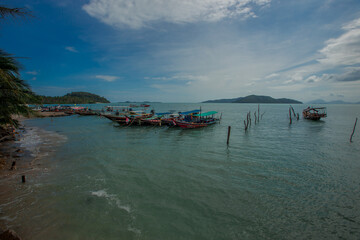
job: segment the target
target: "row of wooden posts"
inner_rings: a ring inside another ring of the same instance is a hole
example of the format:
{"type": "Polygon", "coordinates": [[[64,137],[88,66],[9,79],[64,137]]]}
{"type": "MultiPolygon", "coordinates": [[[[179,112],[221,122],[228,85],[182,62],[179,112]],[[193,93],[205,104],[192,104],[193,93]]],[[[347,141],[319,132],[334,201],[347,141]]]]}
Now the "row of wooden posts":
{"type": "MultiPolygon", "coordinates": [[[[257,111],[254,112],[254,121],[255,125],[260,122],[260,121],[265,113],[264,111],[260,116],[260,105],[258,105],[258,107],[257,111]]],[[[252,122],[251,115],[251,111],[250,111],[247,113],[246,120],[244,120],[245,131],[247,131],[252,122]]],[[[227,143],[228,146],[229,144],[231,130],[231,126],[228,126],[227,143]]]]}
{"type": "MultiPolygon", "coordinates": [[[[289,114],[290,124],[292,124],[292,115],[293,113],[293,117],[297,119],[298,122],[299,118],[299,113],[295,113],[295,112],[294,108],[290,105],[289,110],[289,114]]],[[[245,130],[246,132],[248,129],[250,124],[251,127],[251,121],[252,123],[251,116],[251,111],[250,111],[247,113],[246,120],[244,120],[245,130]]],[[[258,109],[257,113],[255,110],[254,114],[255,120],[255,126],[260,120],[260,105],[258,105],[258,109]]],[[[228,126],[227,143],[228,146],[229,144],[231,130],[231,126],[228,126]]],[[[354,134],[358,118],[356,118],[356,119],[351,136],[350,137],[350,142],[352,142],[352,138],[354,134]]],[[[261,120],[265,113],[265,112],[261,114],[261,120]]]]}

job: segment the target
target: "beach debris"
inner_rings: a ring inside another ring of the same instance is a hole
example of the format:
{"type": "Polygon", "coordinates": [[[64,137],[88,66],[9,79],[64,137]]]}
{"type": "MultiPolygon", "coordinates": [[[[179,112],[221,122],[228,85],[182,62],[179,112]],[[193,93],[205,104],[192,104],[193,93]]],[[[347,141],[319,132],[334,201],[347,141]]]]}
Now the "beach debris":
{"type": "Polygon", "coordinates": [[[13,230],[9,229],[4,232],[0,234],[0,239],[3,240],[21,240],[20,236],[13,230]]]}
{"type": "Polygon", "coordinates": [[[16,170],[16,161],[13,161],[11,166],[10,170],[16,170]]]}
{"type": "Polygon", "coordinates": [[[357,122],[358,118],[357,117],[353,128],[353,129],[352,133],[350,137],[350,142],[352,142],[352,138],[354,134],[357,122]]]}

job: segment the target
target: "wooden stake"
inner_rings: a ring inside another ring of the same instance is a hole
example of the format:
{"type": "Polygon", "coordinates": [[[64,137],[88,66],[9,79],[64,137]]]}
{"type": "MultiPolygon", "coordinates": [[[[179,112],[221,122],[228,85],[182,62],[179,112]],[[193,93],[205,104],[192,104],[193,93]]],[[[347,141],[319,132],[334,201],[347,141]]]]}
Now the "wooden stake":
{"type": "Polygon", "coordinates": [[[294,117],[296,117],[296,115],[293,107],[290,105],[290,107],[293,113],[294,117]]]}
{"type": "Polygon", "coordinates": [[[354,134],[357,122],[358,118],[357,117],[353,128],[353,130],[350,138],[350,142],[352,142],[352,138],[354,134]]]}
{"type": "Polygon", "coordinates": [[[259,120],[260,114],[260,105],[258,103],[258,117],[257,121],[259,124],[259,122],[260,118],[259,120]]]}
{"type": "Polygon", "coordinates": [[[261,121],[262,119],[262,118],[265,113],[265,112],[261,114],[261,121]]]}
{"type": "Polygon", "coordinates": [[[26,182],[25,175],[22,175],[22,183],[25,183],[26,182]]]}
{"type": "Polygon", "coordinates": [[[289,108],[289,114],[290,120],[290,124],[292,124],[291,110],[291,108],[289,108]]]}
{"type": "Polygon", "coordinates": [[[227,141],[227,145],[229,145],[230,134],[231,130],[231,126],[228,126],[228,130],[227,141]]]}
{"type": "Polygon", "coordinates": [[[252,125],[251,116],[251,112],[249,110],[249,117],[250,127],[252,125]]]}

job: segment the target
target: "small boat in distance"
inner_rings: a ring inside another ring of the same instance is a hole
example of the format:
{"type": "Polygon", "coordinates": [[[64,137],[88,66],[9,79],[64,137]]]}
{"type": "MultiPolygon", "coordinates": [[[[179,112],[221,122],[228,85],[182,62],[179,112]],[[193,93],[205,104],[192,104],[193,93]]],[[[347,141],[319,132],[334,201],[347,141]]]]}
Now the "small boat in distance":
{"type": "Polygon", "coordinates": [[[327,117],[326,108],[327,107],[312,108],[314,107],[309,107],[303,110],[303,115],[304,119],[314,120],[316,121],[321,119],[322,118],[327,117]]]}

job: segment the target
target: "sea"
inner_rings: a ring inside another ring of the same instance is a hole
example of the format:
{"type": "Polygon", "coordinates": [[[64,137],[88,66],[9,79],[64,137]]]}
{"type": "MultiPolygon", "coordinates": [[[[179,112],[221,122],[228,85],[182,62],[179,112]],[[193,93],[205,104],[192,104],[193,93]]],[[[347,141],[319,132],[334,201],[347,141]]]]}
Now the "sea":
{"type": "MultiPolygon", "coordinates": [[[[26,175],[26,183],[21,183],[20,177],[12,177],[11,188],[0,194],[0,223],[2,227],[12,228],[24,239],[129,239],[150,240],[205,239],[360,239],[360,129],[356,129],[351,143],[350,139],[356,118],[360,116],[360,105],[326,105],[328,117],[318,121],[304,120],[300,113],[308,105],[296,104],[292,108],[301,115],[299,120],[293,117],[290,125],[289,104],[226,104],[184,103],[153,103],[150,108],[158,112],[194,110],[201,107],[202,111],[217,111],[221,119],[221,123],[200,129],[184,129],[164,126],[121,126],[103,117],[74,115],[66,117],[34,119],[24,121],[25,129],[18,144],[29,152],[32,164],[26,175]],[[244,122],[249,111],[251,115],[251,126],[245,131],[244,122]],[[255,123],[255,113],[260,113],[259,120],[255,123]],[[229,144],[226,143],[230,126],[229,144]]],[[[85,105],[92,109],[102,109],[104,104],[85,105]]],[[[2,178],[0,182],[1,189],[10,180],[2,178]]],[[[124,105],[124,103],[115,103],[111,105],[124,105]]]]}

